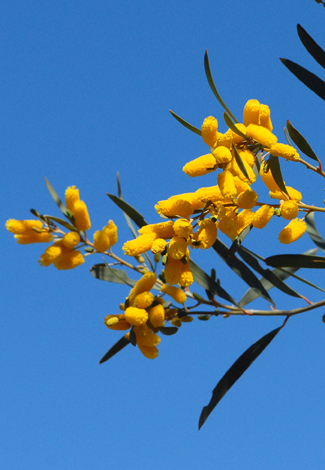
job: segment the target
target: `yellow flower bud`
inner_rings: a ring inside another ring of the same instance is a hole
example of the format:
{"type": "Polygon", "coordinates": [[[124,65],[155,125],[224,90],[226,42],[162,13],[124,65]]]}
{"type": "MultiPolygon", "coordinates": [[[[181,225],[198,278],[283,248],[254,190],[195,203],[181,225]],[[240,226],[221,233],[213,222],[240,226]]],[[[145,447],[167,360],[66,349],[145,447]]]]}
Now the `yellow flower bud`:
{"type": "Polygon", "coordinates": [[[250,150],[246,149],[237,149],[238,152],[240,156],[243,161],[248,163],[251,168],[254,166],[255,162],[255,155],[250,150]]]}
{"type": "Polygon", "coordinates": [[[273,128],[270,116],[270,108],[266,105],[262,104],[260,105],[259,114],[259,124],[264,127],[271,131],[273,130],[273,128]]]}
{"type": "Polygon", "coordinates": [[[53,238],[52,234],[49,232],[43,232],[39,233],[34,231],[28,234],[24,234],[20,235],[16,234],[14,236],[19,244],[26,245],[24,244],[41,243],[49,243],[53,238]]]}
{"type": "Polygon", "coordinates": [[[234,177],[234,182],[236,187],[237,193],[238,195],[244,192],[245,191],[250,189],[250,188],[249,184],[243,181],[237,176],[234,177]]]}
{"type": "Polygon", "coordinates": [[[181,237],[177,236],[174,236],[171,240],[168,247],[168,255],[177,260],[179,260],[183,258],[186,254],[187,248],[187,243],[185,239],[181,237]]]}
{"type": "Polygon", "coordinates": [[[125,320],[132,325],[141,325],[145,323],[148,319],[148,314],[146,310],[134,307],[128,307],[125,311],[125,320]]]}
{"type": "Polygon", "coordinates": [[[172,238],[174,235],[173,225],[173,221],[166,221],[168,222],[164,222],[155,224],[149,224],[142,227],[137,231],[141,234],[144,234],[155,233],[157,238],[161,238],[165,239],[168,238],[172,238]]]}
{"type": "Polygon", "coordinates": [[[213,147],[217,139],[217,138],[218,121],[212,116],[208,116],[204,121],[202,126],[201,131],[202,138],[205,143],[211,147],[213,147]]]}
{"type": "Polygon", "coordinates": [[[266,161],[265,161],[261,163],[260,171],[260,175],[262,180],[269,190],[273,192],[281,191],[274,179],[271,171],[266,161]]]}
{"type": "Polygon", "coordinates": [[[161,253],[165,250],[167,243],[167,241],[161,238],[159,238],[154,241],[152,246],[151,248],[151,252],[156,255],[161,253]]]}
{"type": "Polygon", "coordinates": [[[176,287],[164,284],[161,288],[161,292],[165,293],[171,297],[172,297],[174,301],[180,304],[184,304],[186,302],[187,298],[187,297],[184,291],[176,287]]]}
{"type": "MultiPolygon", "coordinates": [[[[244,140],[244,138],[234,132],[230,129],[229,128],[229,132],[232,133],[233,137],[233,141],[235,144],[239,144],[243,142],[244,140]]],[[[238,130],[244,134],[246,134],[246,127],[245,125],[241,123],[238,123],[234,125],[238,130]]]]}
{"type": "Polygon", "coordinates": [[[156,328],[164,326],[165,316],[165,311],[164,307],[160,304],[158,304],[148,310],[149,319],[152,326],[156,328]]]}
{"type": "Polygon", "coordinates": [[[119,331],[123,331],[128,330],[131,326],[125,319],[125,318],[124,314],[118,314],[116,315],[107,315],[104,320],[105,325],[110,329],[112,330],[119,331]]]}
{"type": "Polygon", "coordinates": [[[277,143],[277,137],[273,134],[267,128],[253,124],[249,124],[247,128],[247,135],[255,140],[264,146],[270,148],[272,145],[277,143]]]}
{"type": "Polygon", "coordinates": [[[235,158],[234,157],[228,165],[227,164],[226,170],[230,171],[233,175],[239,177],[242,181],[247,182],[250,184],[254,183],[256,181],[256,177],[251,167],[247,161],[243,160],[244,165],[249,179],[247,179],[247,178],[241,170],[238,165],[235,158]]]}
{"type": "Polygon", "coordinates": [[[7,230],[12,233],[20,235],[33,235],[36,233],[34,229],[41,230],[43,227],[43,223],[39,220],[21,220],[9,219],[6,223],[5,225],[7,230]]]}
{"type": "Polygon", "coordinates": [[[146,252],[150,250],[156,237],[155,233],[151,233],[149,234],[141,235],[133,240],[128,241],[124,244],[122,248],[123,250],[125,255],[132,256],[136,256],[146,252]]]}
{"type": "Polygon", "coordinates": [[[154,297],[152,293],[146,291],[137,295],[132,302],[132,306],[142,309],[145,309],[151,306],[154,300],[154,297]]]}
{"type": "Polygon", "coordinates": [[[237,196],[237,192],[236,187],[234,182],[234,178],[230,171],[225,170],[221,173],[219,173],[218,178],[218,185],[222,194],[225,198],[233,199],[237,196]]]}
{"type": "Polygon", "coordinates": [[[202,176],[215,171],[217,162],[215,157],[210,153],[205,155],[204,155],[193,160],[189,162],[183,167],[183,171],[189,176],[194,177],[198,176],[202,176]]]}
{"type": "Polygon", "coordinates": [[[181,197],[181,194],[178,198],[172,197],[167,200],[159,201],[155,208],[158,214],[162,214],[167,217],[173,217],[178,216],[182,217],[189,218],[193,213],[195,209],[191,203],[187,200],[181,197]]]}
{"type": "Polygon", "coordinates": [[[164,273],[165,279],[167,284],[171,284],[171,285],[179,283],[181,275],[183,265],[181,261],[170,256],[168,256],[168,258],[167,262],[165,266],[164,273]]]}
{"type": "Polygon", "coordinates": [[[246,209],[242,211],[237,215],[237,231],[236,236],[238,236],[245,228],[251,224],[254,217],[254,212],[248,209],[246,209]]]}
{"type": "MultiPolygon", "coordinates": [[[[286,186],[287,191],[291,200],[294,200],[300,202],[302,198],[302,194],[297,190],[289,186],[286,186]]],[[[288,200],[288,196],[283,193],[280,191],[274,192],[270,191],[269,194],[271,198],[276,199],[284,200],[288,200]]]]}
{"type": "Polygon", "coordinates": [[[185,264],[182,264],[181,267],[181,274],[179,279],[179,283],[182,288],[184,288],[188,287],[193,284],[194,280],[193,275],[190,269],[190,264],[189,262],[185,264]]]}
{"type": "Polygon", "coordinates": [[[200,242],[199,248],[203,249],[208,249],[213,245],[216,240],[217,236],[218,224],[210,219],[205,219],[199,222],[199,229],[195,237],[196,241],[200,242]]]}
{"type": "Polygon", "coordinates": [[[63,244],[63,240],[59,240],[45,250],[45,253],[41,255],[39,262],[40,265],[43,266],[48,267],[49,265],[53,263],[56,258],[64,253],[66,253],[70,250],[63,244]]]}
{"type": "Polygon", "coordinates": [[[152,347],[157,346],[160,342],[161,340],[159,336],[151,331],[146,324],[143,325],[134,327],[134,331],[136,336],[137,345],[139,346],[139,345],[148,347],[152,347]]]}
{"type": "Polygon", "coordinates": [[[291,221],[279,234],[279,239],[280,243],[284,244],[288,244],[293,242],[297,240],[305,233],[306,229],[306,223],[302,220],[297,218],[292,220],[291,221]]]}
{"type": "Polygon", "coordinates": [[[84,263],[84,257],[80,251],[68,251],[67,253],[63,253],[63,254],[55,258],[53,262],[54,266],[59,270],[65,270],[72,269],[84,263]]]}
{"type": "Polygon", "coordinates": [[[80,240],[80,236],[78,232],[72,231],[64,235],[62,242],[65,247],[69,249],[73,249],[74,248],[79,244],[80,240]]]}
{"type": "Polygon", "coordinates": [[[141,344],[138,344],[139,349],[144,356],[149,359],[155,359],[157,356],[158,358],[158,350],[156,346],[150,347],[145,346],[141,344]]]}
{"type": "Polygon", "coordinates": [[[270,152],[273,156],[277,156],[287,159],[285,160],[299,161],[300,157],[296,150],[291,146],[286,144],[276,143],[277,144],[273,144],[270,148],[270,152]]]}
{"type": "Polygon", "coordinates": [[[217,164],[221,164],[228,163],[231,161],[232,157],[232,155],[229,149],[230,148],[228,148],[224,146],[218,146],[212,153],[215,158],[217,164]]]}
{"type": "Polygon", "coordinates": [[[229,129],[226,133],[222,134],[223,133],[218,133],[217,136],[217,143],[213,146],[216,147],[223,146],[229,148],[227,149],[231,149],[233,141],[233,134],[229,129]]]}
{"type": "Polygon", "coordinates": [[[110,246],[110,240],[108,235],[106,231],[104,230],[99,230],[94,233],[94,247],[97,252],[101,252],[103,253],[107,251],[110,246]]]}
{"type": "Polygon", "coordinates": [[[246,209],[252,209],[256,204],[258,199],[258,195],[254,190],[248,189],[240,194],[237,199],[237,204],[239,208],[246,209]]]}
{"type": "Polygon", "coordinates": [[[264,205],[258,209],[254,214],[253,218],[252,223],[255,228],[261,229],[265,227],[274,214],[274,208],[268,205],[264,205]]]}
{"type": "Polygon", "coordinates": [[[252,99],[251,98],[246,104],[244,108],[243,117],[243,121],[245,126],[247,126],[251,124],[259,125],[259,114],[260,104],[258,100],[252,99]]]}
{"type": "Polygon", "coordinates": [[[91,224],[86,204],[82,201],[79,200],[75,202],[74,207],[73,215],[74,215],[76,227],[81,231],[86,231],[90,229],[91,228],[91,224]]]}
{"type": "Polygon", "coordinates": [[[284,219],[288,220],[292,220],[298,216],[299,208],[297,202],[293,200],[287,200],[282,203],[281,208],[281,215],[284,219]]]}
{"type": "Polygon", "coordinates": [[[109,220],[107,225],[103,228],[103,231],[108,235],[110,246],[114,246],[117,243],[118,239],[117,228],[115,224],[112,220],[109,220]]]}
{"type": "Polygon", "coordinates": [[[173,228],[175,235],[187,239],[192,232],[193,232],[193,228],[191,224],[188,220],[184,219],[177,219],[173,224],[173,228]]]}
{"type": "Polygon", "coordinates": [[[234,214],[229,214],[222,217],[219,220],[218,228],[219,228],[221,232],[228,236],[233,241],[235,237],[237,232],[237,219],[236,214],[232,213],[234,214]]]}
{"type": "Polygon", "coordinates": [[[68,187],[65,193],[65,200],[67,209],[74,213],[74,206],[76,202],[80,200],[79,193],[79,189],[78,189],[74,186],[70,186],[72,187],[68,187]]]}
{"type": "Polygon", "coordinates": [[[131,306],[136,296],[141,293],[145,292],[149,292],[154,286],[156,282],[157,278],[156,274],[151,272],[147,272],[139,279],[135,285],[131,290],[129,296],[129,302],[131,306]]]}

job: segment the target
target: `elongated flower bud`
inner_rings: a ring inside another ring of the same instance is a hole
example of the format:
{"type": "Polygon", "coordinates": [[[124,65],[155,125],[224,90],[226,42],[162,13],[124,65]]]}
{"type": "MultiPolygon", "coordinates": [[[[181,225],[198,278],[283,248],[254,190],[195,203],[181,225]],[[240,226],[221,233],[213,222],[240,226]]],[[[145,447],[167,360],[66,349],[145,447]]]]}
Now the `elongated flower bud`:
{"type": "Polygon", "coordinates": [[[110,240],[108,235],[106,231],[104,230],[99,230],[94,233],[94,247],[97,252],[105,253],[109,248],[110,246],[110,240]]]}
{"type": "Polygon", "coordinates": [[[156,255],[161,253],[165,250],[167,243],[167,241],[161,238],[159,238],[155,240],[154,241],[151,248],[151,252],[156,255]]]}
{"type": "Polygon", "coordinates": [[[259,113],[260,105],[259,101],[255,99],[250,99],[246,104],[244,108],[243,117],[243,121],[245,126],[247,126],[251,124],[259,125],[259,113]]]}
{"type": "Polygon", "coordinates": [[[164,284],[161,288],[161,292],[165,293],[171,297],[174,301],[180,304],[186,303],[187,297],[184,291],[176,287],[167,285],[164,284]]]}
{"type": "Polygon", "coordinates": [[[252,221],[253,226],[256,228],[261,229],[265,227],[266,225],[270,220],[274,214],[274,208],[268,205],[264,205],[258,209],[254,214],[252,221]]]}
{"type": "Polygon", "coordinates": [[[136,256],[146,252],[150,250],[156,237],[157,236],[153,233],[149,233],[151,234],[141,235],[133,240],[128,241],[124,244],[122,248],[124,252],[125,255],[132,256],[136,256]]]}
{"type": "Polygon", "coordinates": [[[238,236],[245,228],[251,224],[254,217],[254,212],[248,209],[244,209],[244,210],[240,212],[237,216],[237,231],[236,236],[238,236]]]}
{"type": "Polygon", "coordinates": [[[260,105],[259,114],[259,124],[264,127],[271,131],[273,130],[273,127],[270,116],[270,108],[266,105],[262,104],[260,105]]]}
{"type": "Polygon", "coordinates": [[[141,325],[145,323],[148,319],[148,314],[146,310],[134,307],[128,307],[125,311],[125,320],[132,325],[141,325]]]}
{"type": "Polygon", "coordinates": [[[229,149],[230,148],[228,148],[224,146],[218,146],[212,153],[215,158],[217,164],[221,164],[228,163],[231,161],[232,157],[232,155],[229,149]]]}
{"type": "MultiPolygon", "coordinates": [[[[289,186],[286,186],[287,191],[291,200],[300,201],[302,200],[302,194],[297,190],[289,186]]],[[[274,199],[287,200],[288,198],[289,197],[280,191],[274,192],[270,191],[269,193],[270,197],[274,199]]]]}
{"type": "Polygon", "coordinates": [[[156,346],[151,347],[145,346],[144,345],[140,343],[141,344],[138,344],[139,349],[144,356],[149,359],[154,359],[159,356],[157,355],[159,354],[158,350],[156,346]]]}
{"type": "Polygon", "coordinates": [[[64,235],[62,242],[65,247],[69,249],[73,249],[74,248],[79,244],[80,240],[80,236],[78,232],[72,231],[64,235]]]}
{"type": "MultiPolygon", "coordinates": [[[[233,141],[235,144],[239,144],[243,142],[245,139],[241,136],[230,129],[229,128],[229,132],[232,133],[233,137],[233,141]]],[[[241,133],[246,134],[246,127],[245,125],[241,123],[238,123],[234,125],[241,133]]]]}
{"type": "Polygon", "coordinates": [[[73,215],[74,215],[76,227],[81,231],[86,231],[90,229],[91,228],[91,224],[86,204],[82,201],[75,201],[73,215]]]}
{"type": "Polygon", "coordinates": [[[278,138],[267,129],[261,126],[250,124],[247,128],[247,135],[255,140],[264,146],[268,148],[277,143],[278,138]]]}
{"type": "Polygon", "coordinates": [[[148,347],[152,347],[157,346],[160,342],[161,340],[159,336],[151,331],[146,324],[143,325],[134,327],[134,331],[136,336],[137,345],[139,346],[140,345],[148,347]]]}
{"type": "Polygon", "coordinates": [[[12,233],[20,235],[24,235],[33,234],[38,233],[33,229],[40,230],[43,228],[43,223],[39,220],[21,220],[9,219],[6,223],[5,225],[7,230],[12,233]]]}
{"type": "Polygon", "coordinates": [[[202,138],[205,143],[211,147],[213,147],[217,139],[217,138],[218,121],[212,116],[208,116],[204,121],[202,126],[201,131],[202,138]]]}
{"type": "Polygon", "coordinates": [[[300,157],[296,150],[292,146],[284,144],[278,143],[272,145],[270,149],[270,153],[274,156],[278,156],[286,159],[287,160],[296,161],[300,161],[300,157]]]}
{"type": "Polygon", "coordinates": [[[15,233],[14,238],[16,238],[18,244],[22,244],[23,245],[27,244],[40,243],[49,243],[53,238],[52,234],[48,232],[44,232],[38,233],[34,231],[33,233],[20,235],[16,234],[15,233]]]}
{"type": "Polygon", "coordinates": [[[118,240],[117,227],[113,221],[114,220],[109,220],[107,225],[103,228],[103,231],[105,231],[109,238],[109,240],[110,246],[114,246],[117,242],[118,240]]]}
{"type": "Polygon", "coordinates": [[[217,236],[218,224],[210,219],[205,219],[199,222],[199,229],[197,233],[196,240],[200,243],[199,247],[202,249],[208,249],[213,245],[216,240],[217,236]]]}
{"type": "Polygon", "coordinates": [[[129,296],[129,302],[131,306],[134,300],[137,295],[144,292],[148,292],[152,289],[156,282],[157,278],[156,274],[151,272],[147,272],[139,279],[135,285],[131,290],[129,296]]]}
{"type": "Polygon", "coordinates": [[[65,200],[67,209],[74,213],[74,206],[76,202],[80,200],[79,191],[75,186],[70,186],[72,187],[68,187],[65,193],[65,200]]]}
{"type": "Polygon", "coordinates": [[[183,288],[184,288],[188,287],[192,285],[194,281],[193,275],[190,268],[190,264],[189,262],[185,264],[182,264],[181,269],[181,273],[179,281],[180,286],[183,288]]]}
{"type": "Polygon", "coordinates": [[[164,307],[160,304],[158,304],[148,310],[149,319],[152,326],[157,328],[160,327],[164,326],[165,315],[165,311],[164,307]]]}
{"type": "Polygon", "coordinates": [[[189,162],[183,167],[183,171],[189,176],[193,177],[206,175],[206,174],[210,173],[216,169],[216,158],[210,153],[205,155],[204,155],[193,160],[189,162]]]}
{"type": "Polygon", "coordinates": [[[154,297],[152,293],[146,291],[136,295],[136,296],[132,302],[132,306],[142,309],[146,309],[151,306],[154,300],[154,297]]]}
{"type": "Polygon", "coordinates": [[[54,259],[53,263],[55,267],[59,270],[67,270],[72,269],[84,263],[84,257],[80,251],[68,251],[68,252],[61,255],[54,259]]]}
{"type": "Polygon", "coordinates": [[[252,209],[256,204],[258,199],[258,195],[254,190],[248,189],[240,194],[237,199],[237,204],[239,208],[246,209],[252,209]]]}
{"type": "Polygon", "coordinates": [[[183,265],[181,261],[173,258],[169,255],[168,258],[167,262],[165,266],[164,273],[165,279],[167,284],[171,284],[171,285],[179,283],[183,265]]]}
{"type": "Polygon", "coordinates": [[[305,233],[306,229],[306,223],[302,220],[297,218],[293,220],[280,232],[279,237],[279,239],[280,243],[284,244],[288,244],[293,242],[297,240],[305,233]]]}
{"type": "Polygon", "coordinates": [[[297,202],[293,200],[287,200],[289,201],[284,201],[282,205],[281,206],[281,215],[284,219],[288,220],[292,220],[298,216],[299,208],[297,202]]]}
{"type": "Polygon", "coordinates": [[[166,239],[171,238],[174,236],[174,232],[173,228],[174,222],[172,221],[166,221],[168,222],[164,222],[155,224],[149,224],[142,227],[137,231],[141,234],[144,234],[155,233],[157,238],[164,238],[162,239],[168,238],[166,239]]]}
{"type": "Polygon", "coordinates": [[[54,262],[55,259],[61,255],[68,252],[70,250],[63,244],[63,240],[59,240],[45,250],[44,254],[41,255],[39,262],[40,265],[43,266],[47,267],[54,262]]]}
{"type": "Polygon", "coordinates": [[[168,255],[177,260],[179,260],[183,258],[186,254],[187,248],[187,243],[185,239],[181,237],[177,236],[174,236],[171,240],[168,247],[168,255]]]}
{"type": "Polygon", "coordinates": [[[275,192],[280,191],[280,189],[274,179],[271,171],[267,162],[265,161],[261,163],[260,171],[260,175],[262,180],[267,187],[270,191],[275,192]]]}
{"type": "Polygon", "coordinates": [[[218,185],[222,194],[225,198],[233,199],[237,196],[237,192],[235,184],[233,175],[228,171],[227,170],[220,173],[219,172],[218,179],[218,185]]]}
{"type": "Polygon", "coordinates": [[[193,232],[193,228],[191,224],[188,220],[184,219],[178,219],[174,222],[173,227],[174,233],[178,236],[187,239],[192,232],[193,232]]]}

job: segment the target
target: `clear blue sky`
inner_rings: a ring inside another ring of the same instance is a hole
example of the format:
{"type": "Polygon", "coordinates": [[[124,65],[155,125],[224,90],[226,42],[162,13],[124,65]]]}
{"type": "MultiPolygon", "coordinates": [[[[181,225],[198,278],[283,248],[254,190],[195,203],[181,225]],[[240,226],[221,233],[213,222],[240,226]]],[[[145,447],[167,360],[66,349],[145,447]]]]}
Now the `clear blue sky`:
{"type": "MultiPolygon", "coordinates": [[[[120,171],[124,196],[151,222],[160,221],[152,206],[160,199],[215,183],[215,175],[191,180],[181,172],[182,165],[207,151],[200,138],[183,128],[169,115],[169,108],[199,128],[205,116],[216,115],[223,131],[222,110],[206,83],[203,66],[204,50],[208,49],[215,82],[222,97],[235,115],[240,117],[246,101],[252,97],[270,106],[275,132],[284,143],[283,128],[288,118],[305,135],[319,157],[323,157],[324,103],[291,75],[279,61],[279,57],[291,58],[324,78],[324,72],[308,55],[295,33],[298,22],[324,47],[325,9],[311,0],[293,2],[288,0],[215,2],[177,1],[61,1],[51,2],[11,0],[0,5],[0,72],[2,184],[2,220],[29,218],[29,208],[60,216],[44,185],[44,175],[62,196],[67,186],[75,184],[88,205],[94,231],[102,227],[110,217],[118,224],[120,240],[116,252],[130,236],[120,212],[104,193],[116,191],[116,172],[120,171]]],[[[293,319],[216,408],[200,432],[196,428],[202,407],[208,403],[213,387],[240,354],[254,342],[281,323],[282,319],[240,318],[216,318],[207,323],[197,321],[184,325],[176,336],[162,338],[159,359],[149,361],[131,346],[100,367],[97,361],[121,335],[104,327],[103,317],[116,312],[129,290],[92,279],[88,269],[101,258],[90,258],[82,267],[66,273],[37,265],[44,246],[18,246],[4,229],[2,233],[2,271],[1,374],[0,467],[7,470],[174,469],[216,469],[323,469],[325,460],[324,361],[325,327],[320,309],[293,319]]],[[[248,245],[263,255],[302,251],[314,247],[306,235],[292,247],[279,246],[277,235],[283,224],[279,224],[249,236],[248,245]]],[[[305,202],[323,205],[324,185],[319,176],[288,164],[283,167],[285,182],[302,190],[305,202]]],[[[224,286],[240,298],[246,288],[213,253],[196,253],[199,264],[215,268],[224,286]]],[[[291,308],[303,303],[273,293],[278,307],[291,308]]],[[[323,295],[304,286],[290,283],[315,302],[323,295]]],[[[322,284],[323,272],[301,272],[314,282],[322,284]]],[[[317,217],[318,229],[324,233],[324,217],[317,217]]]]}

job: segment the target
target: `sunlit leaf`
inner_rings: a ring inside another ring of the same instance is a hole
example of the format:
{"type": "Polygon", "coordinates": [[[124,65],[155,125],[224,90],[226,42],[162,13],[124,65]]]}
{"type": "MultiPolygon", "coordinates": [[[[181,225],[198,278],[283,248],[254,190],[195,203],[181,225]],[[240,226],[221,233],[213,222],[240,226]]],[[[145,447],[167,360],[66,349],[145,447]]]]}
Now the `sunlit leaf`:
{"type": "Polygon", "coordinates": [[[284,183],[280,166],[279,159],[280,158],[270,155],[269,160],[268,158],[269,171],[271,171],[273,177],[276,183],[282,191],[288,194],[287,191],[286,187],[284,183]]]}
{"type": "Polygon", "coordinates": [[[233,146],[235,158],[237,164],[241,171],[248,180],[249,180],[249,177],[245,166],[242,159],[241,158],[238,151],[237,150],[236,146],[233,146]]]}
{"type": "Polygon", "coordinates": [[[247,135],[246,135],[238,129],[231,119],[230,118],[226,111],[225,110],[223,117],[224,115],[224,120],[226,124],[233,132],[242,137],[243,137],[243,139],[247,140],[247,135]]]}
{"type": "Polygon", "coordinates": [[[100,365],[108,360],[123,349],[123,348],[129,344],[130,344],[130,342],[124,335],[118,342],[113,345],[110,349],[102,358],[99,362],[100,365]]]}
{"type": "Polygon", "coordinates": [[[212,278],[205,272],[194,262],[190,259],[190,268],[193,275],[194,281],[202,287],[207,290],[213,294],[218,296],[226,300],[235,305],[238,305],[236,301],[212,278]]]}
{"type": "Polygon", "coordinates": [[[194,133],[200,136],[201,136],[201,130],[198,128],[190,124],[175,113],[173,111],[169,110],[172,116],[185,127],[194,133]]]}
{"type": "Polygon", "coordinates": [[[300,24],[297,24],[297,29],[299,37],[302,43],[313,58],[325,69],[325,52],[314,40],[306,31],[300,24]]]}
{"type": "Polygon", "coordinates": [[[306,268],[321,269],[325,269],[325,257],[313,256],[304,255],[296,254],[286,254],[284,255],[277,255],[271,256],[265,259],[265,263],[270,266],[275,267],[291,267],[306,268]]]}
{"type": "Polygon", "coordinates": [[[298,130],[294,128],[290,122],[291,121],[287,121],[287,128],[289,133],[292,140],[302,153],[303,153],[310,158],[318,162],[319,162],[319,160],[307,141],[299,132],[298,130]]]}
{"type": "Polygon", "coordinates": [[[201,413],[199,421],[199,430],[213,410],[228,391],[234,384],[251,365],[255,360],[271,342],[280,330],[283,327],[279,327],[264,336],[243,353],[221,379],[215,388],[212,393],[212,397],[208,405],[204,407],[201,413]]]}
{"type": "Polygon", "coordinates": [[[274,305],[274,303],[270,296],[256,276],[244,263],[235,256],[229,256],[229,250],[218,238],[213,246],[213,248],[228,266],[241,278],[251,287],[255,289],[259,295],[274,305]]]}
{"type": "Polygon", "coordinates": [[[238,121],[235,117],[230,111],[225,104],[221,98],[217,90],[212,77],[207,51],[205,52],[204,63],[205,71],[208,82],[211,89],[220,104],[232,119],[237,123],[238,123],[238,121]]]}
{"type": "Polygon", "coordinates": [[[106,193],[112,201],[124,212],[130,217],[137,226],[141,228],[142,226],[147,225],[147,223],[144,218],[139,212],[126,202],[118,197],[114,195],[110,194],[106,193]]]}
{"type": "Polygon", "coordinates": [[[325,100],[325,82],[317,76],[309,71],[303,67],[288,59],[280,58],[282,62],[289,70],[292,73],[305,85],[311,90],[324,100],[325,100]]]}
{"type": "Polygon", "coordinates": [[[49,182],[45,176],[45,182],[48,190],[53,199],[58,206],[62,213],[69,219],[69,215],[66,207],[61,200],[52,186],[49,182]]]}

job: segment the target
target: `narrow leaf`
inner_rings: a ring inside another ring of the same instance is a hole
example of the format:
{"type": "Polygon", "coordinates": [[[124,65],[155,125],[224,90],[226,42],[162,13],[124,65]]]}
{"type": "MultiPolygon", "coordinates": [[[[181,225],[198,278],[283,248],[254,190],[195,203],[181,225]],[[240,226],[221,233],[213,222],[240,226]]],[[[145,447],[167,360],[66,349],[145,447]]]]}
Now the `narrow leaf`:
{"type": "Polygon", "coordinates": [[[201,136],[201,130],[198,128],[190,124],[175,113],[173,111],[169,110],[172,116],[185,127],[191,131],[192,132],[200,136],[201,136]]]}
{"type": "Polygon", "coordinates": [[[190,266],[193,277],[196,283],[213,294],[218,296],[224,299],[233,304],[238,306],[237,302],[212,278],[205,272],[195,263],[190,259],[190,266]]]}
{"type": "Polygon", "coordinates": [[[103,263],[104,264],[97,264],[91,267],[90,271],[93,277],[100,280],[121,284],[125,284],[129,286],[134,286],[137,281],[128,277],[126,271],[119,269],[115,269],[111,268],[103,263]]]}
{"type": "Polygon", "coordinates": [[[299,132],[296,128],[294,128],[290,122],[291,121],[287,121],[287,128],[290,136],[292,140],[302,153],[303,153],[310,158],[318,162],[319,162],[319,160],[307,141],[299,132]]]}
{"type": "Polygon", "coordinates": [[[237,150],[236,146],[233,146],[235,158],[237,164],[241,171],[248,180],[250,181],[248,174],[242,159],[241,158],[237,150]]]}
{"type": "Polygon", "coordinates": [[[163,335],[170,336],[176,334],[178,332],[178,328],[176,327],[160,327],[159,330],[163,335]]]}
{"type": "Polygon", "coordinates": [[[107,194],[111,200],[129,216],[137,226],[141,228],[142,226],[147,225],[147,223],[144,218],[139,212],[126,202],[118,197],[111,194],[107,194]]]}
{"type": "Polygon", "coordinates": [[[297,29],[299,37],[302,43],[313,58],[325,69],[325,52],[312,38],[300,24],[297,24],[297,29]]]}
{"type": "Polygon", "coordinates": [[[325,252],[325,242],[319,233],[316,227],[315,223],[314,212],[310,212],[312,213],[309,213],[305,219],[305,220],[307,227],[307,232],[312,241],[313,241],[318,248],[325,252]]]}
{"type": "Polygon", "coordinates": [[[49,182],[45,176],[45,182],[48,190],[53,199],[58,206],[62,213],[69,219],[66,206],[63,203],[52,186],[49,182]]]}
{"type": "Polygon", "coordinates": [[[243,353],[221,379],[215,388],[212,393],[212,397],[208,405],[203,408],[199,421],[199,430],[202,426],[208,417],[216,406],[234,384],[271,342],[280,330],[283,327],[279,327],[261,338],[243,353]]]}
{"type": "Polygon", "coordinates": [[[313,256],[294,254],[287,254],[283,255],[276,255],[269,257],[265,259],[266,264],[273,267],[289,267],[308,268],[325,269],[325,257],[313,256]]]}
{"type": "Polygon", "coordinates": [[[123,348],[129,344],[130,344],[130,342],[124,335],[118,342],[113,345],[110,349],[102,358],[99,362],[100,365],[108,360],[123,349],[123,348]]]}
{"type": "Polygon", "coordinates": [[[261,151],[260,151],[256,154],[255,158],[255,162],[254,165],[252,169],[256,177],[256,180],[259,176],[260,168],[261,164],[261,160],[263,152],[261,151]]]}
{"type": "Polygon", "coordinates": [[[268,158],[269,171],[271,171],[273,177],[276,183],[282,191],[288,194],[287,191],[286,187],[283,180],[281,169],[279,161],[279,158],[274,156],[270,155],[269,160],[268,158]]]}
{"type": "Polygon", "coordinates": [[[238,123],[238,121],[230,111],[225,104],[221,98],[215,86],[212,76],[207,51],[205,51],[204,63],[205,71],[208,82],[211,89],[218,101],[231,118],[237,123],[238,123]]]}
{"type": "Polygon", "coordinates": [[[238,250],[240,247],[243,241],[253,227],[253,225],[251,224],[248,226],[236,237],[231,246],[229,249],[229,256],[233,256],[238,250]]]}
{"type": "Polygon", "coordinates": [[[247,140],[247,135],[246,135],[238,129],[231,119],[230,118],[226,111],[225,110],[223,117],[224,115],[224,120],[226,124],[233,132],[247,140]]]}
{"type": "Polygon", "coordinates": [[[311,90],[324,100],[325,100],[325,82],[322,80],[320,78],[303,67],[287,59],[281,58],[280,59],[282,62],[289,70],[292,73],[305,85],[311,90]]]}
{"type": "Polygon", "coordinates": [[[244,263],[235,256],[229,256],[229,250],[218,238],[213,246],[213,248],[228,266],[241,278],[251,287],[257,291],[259,295],[274,305],[274,303],[268,293],[263,286],[256,276],[244,263]]]}
{"type": "Polygon", "coordinates": [[[48,215],[44,215],[43,217],[45,217],[63,226],[69,230],[70,231],[78,231],[77,228],[70,224],[64,220],[60,218],[48,215]]]}

